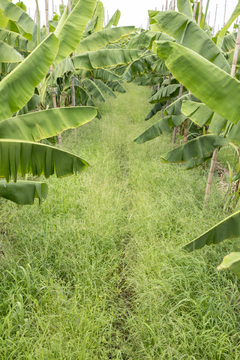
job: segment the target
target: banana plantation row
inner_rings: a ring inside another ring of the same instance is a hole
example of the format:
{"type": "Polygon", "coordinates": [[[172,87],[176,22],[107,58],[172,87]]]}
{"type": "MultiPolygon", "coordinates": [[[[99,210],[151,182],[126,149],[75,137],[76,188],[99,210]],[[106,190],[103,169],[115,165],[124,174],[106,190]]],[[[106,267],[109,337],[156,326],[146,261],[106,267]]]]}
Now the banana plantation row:
{"type": "MultiPolygon", "coordinates": [[[[7,0],[0,0],[0,157],[0,175],[2,179],[0,186],[0,196],[21,205],[32,204],[37,197],[40,203],[47,195],[47,183],[28,180],[28,174],[35,176],[43,175],[47,178],[55,173],[57,177],[83,172],[89,165],[86,160],[62,150],[61,134],[64,130],[77,127],[101,115],[94,104],[95,100],[105,102],[105,95],[116,97],[116,92],[124,93],[124,81],[153,88],[149,101],[154,106],[144,120],[148,120],[157,115],[159,120],[134,140],[139,145],[173,129],[173,150],[161,157],[162,161],[168,163],[182,163],[182,169],[188,170],[210,163],[205,200],[207,206],[218,151],[223,147],[236,151],[235,164],[229,166],[229,185],[226,197],[225,210],[236,209],[239,201],[240,187],[240,127],[239,123],[240,105],[240,56],[239,52],[240,32],[237,24],[232,32],[228,30],[240,13],[240,1],[224,27],[214,37],[212,28],[206,22],[209,0],[206,9],[202,12],[202,1],[177,0],[178,12],[172,8],[166,11],[149,11],[150,27],[148,31],[131,26],[117,27],[121,11],[116,11],[108,23],[104,26],[104,7],[100,0],[69,0],[66,7],[61,5],[50,21],[48,11],[48,1],[45,0],[46,25],[41,28],[39,10],[37,24],[27,13],[23,2],[13,3],[7,0]],[[175,145],[177,136],[181,140],[179,147],[175,145]]],[[[187,252],[240,235],[240,212],[238,211],[184,247],[187,252]]],[[[225,257],[219,269],[228,268],[240,277],[240,253],[232,253],[225,257]]]]}

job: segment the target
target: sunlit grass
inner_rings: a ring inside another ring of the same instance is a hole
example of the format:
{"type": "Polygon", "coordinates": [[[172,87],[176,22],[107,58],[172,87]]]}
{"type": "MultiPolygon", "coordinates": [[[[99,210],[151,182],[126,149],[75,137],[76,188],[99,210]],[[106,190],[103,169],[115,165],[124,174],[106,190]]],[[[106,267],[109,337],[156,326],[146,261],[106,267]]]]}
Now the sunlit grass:
{"type": "Polygon", "coordinates": [[[143,145],[137,145],[131,141],[157,119],[144,122],[145,116],[151,108],[147,101],[150,90],[126,84],[127,93],[99,105],[103,115],[102,120],[96,119],[78,129],[76,140],[72,131],[65,132],[63,139],[64,148],[80,155],[91,163],[91,168],[81,176],[74,176],[61,179],[52,178],[48,180],[49,196],[42,206],[23,207],[1,200],[0,266],[1,273],[0,304],[0,359],[15,359],[73,359],[165,359],[236,359],[240,358],[239,339],[240,325],[238,280],[228,272],[218,273],[216,268],[225,254],[239,247],[237,239],[187,255],[181,250],[182,246],[224,217],[221,206],[223,195],[214,185],[208,211],[202,209],[206,180],[201,169],[182,171],[179,165],[168,165],[160,163],[160,155],[172,148],[171,135],[167,134],[143,145]]]}

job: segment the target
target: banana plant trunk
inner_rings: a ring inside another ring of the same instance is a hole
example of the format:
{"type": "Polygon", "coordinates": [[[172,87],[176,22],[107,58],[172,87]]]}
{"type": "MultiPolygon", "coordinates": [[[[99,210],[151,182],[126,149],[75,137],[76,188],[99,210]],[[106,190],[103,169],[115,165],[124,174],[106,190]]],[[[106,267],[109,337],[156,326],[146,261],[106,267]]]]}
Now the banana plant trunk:
{"type": "Polygon", "coordinates": [[[198,17],[198,26],[200,26],[201,22],[202,8],[202,0],[200,0],[200,3],[198,17]]]}
{"type": "MultiPolygon", "coordinates": [[[[45,0],[45,6],[46,24],[46,31],[47,37],[49,34],[49,15],[48,0],[45,0]]],[[[53,107],[56,108],[57,108],[57,104],[56,97],[55,89],[52,87],[51,89],[52,93],[53,107]]],[[[59,146],[62,147],[62,138],[60,133],[58,136],[58,138],[59,146]]],[[[50,65],[49,71],[51,76],[53,70],[52,67],[52,65],[50,65]]]]}
{"type": "MultiPolygon", "coordinates": [[[[208,203],[210,194],[210,190],[212,182],[213,174],[215,166],[217,159],[218,149],[216,149],[213,154],[211,165],[208,178],[206,190],[205,195],[205,201],[204,199],[205,206],[206,208],[208,203]]],[[[234,77],[235,73],[238,56],[240,43],[240,26],[239,24],[238,29],[237,39],[236,41],[233,59],[231,71],[231,76],[234,77]]]]}
{"type": "MultiPolygon", "coordinates": [[[[176,138],[177,132],[178,127],[174,127],[173,136],[173,144],[177,143],[176,142],[176,138]]],[[[183,91],[183,86],[181,83],[178,97],[179,99],[182,95],[183,91]]]]}

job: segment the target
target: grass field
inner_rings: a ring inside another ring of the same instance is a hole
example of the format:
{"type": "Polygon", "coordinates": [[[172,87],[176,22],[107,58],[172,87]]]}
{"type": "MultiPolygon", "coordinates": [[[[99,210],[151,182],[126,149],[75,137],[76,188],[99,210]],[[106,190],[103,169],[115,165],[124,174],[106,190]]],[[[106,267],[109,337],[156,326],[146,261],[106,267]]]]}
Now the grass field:
{"type": "Polygon", "coordinates": [[[63,139],[63,147],[87,159],[92,167],[81,176],[74,176],[62,179],[49,178],[49,196],[41,206],[21,207],[1,199],[0,254],[0,359],[7,360],[73,360],[122,359],[127,360],[152,359],[231,360],[240,358],[240,324],[238,280],[228,272],[218,273],[216,267],[227,252],[240,249],[237,239],[190,254],[181,251],[182,246],[226,216],[221,209],[223,195],[214,184],[208,210],[202,210],[206,179],[201,169],[182,171],[179,165],[168,165],[160,163],[160,155],[171,149],[171,134],[166,134],[144,145],[136,145],[132,140],[157,119],[143,122],[151,106],[147,102],[150,90],[126,84],[127,93],[98,105],[103,115],[101,120],[96,119],[78,129],[76,140],[71,130],[65,133],[63,139]]]}

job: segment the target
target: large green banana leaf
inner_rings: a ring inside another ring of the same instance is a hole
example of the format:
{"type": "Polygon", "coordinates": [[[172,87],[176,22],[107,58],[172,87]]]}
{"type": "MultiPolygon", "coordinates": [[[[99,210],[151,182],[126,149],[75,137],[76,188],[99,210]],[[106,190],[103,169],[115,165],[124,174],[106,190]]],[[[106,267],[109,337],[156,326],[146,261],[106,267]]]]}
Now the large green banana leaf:
{"type": "Polygon", "coordinates": [[[223,117],[235,124],[237,123],[240,117],[240,104],[239,100],[240,86],[240,82],[220,69],[212,63],[196,53],[178,44],[169,42],[164,42],[162,43],[156,44],[155,50],[158,56],[164,60],[167,66],[175,78],[187,88],[199,99],[211,109],[223,117]]]}
{"type": "Polygon", "coordinates": [[[101,80],[95,79],[94,82],[96,84],[100,91],[105,93],[114,98],[116,98],[116,96],[112,90],[104,83],[101,80]]]}
{"type": "Polygon", "coordinates": [[[65,73],[70,72],[74,73],[75,69],[71,60],[71,58],[67,57],[67,58],[60,62],[55,68],[52,72],[52,73],[48,78],[48,85],[49,83],[52,87],[53,86],[56,84],[57,78],[63,77],[65,73]]]}
{"type": "Polygon", "coordinates": [[[168,163],[176,163],[185,162],[191,159],[200,159],[206,156],[214,151],[218,146],[217,144],[218,136],[213,134],[208,135],[204,135],[191,140],[175,149],[160,157],[162,161],[168,163]]]}
{"type": "Polygon", "coordinates": [[[116,10],[115,12],[107,24],[105,28],[110,28],[112,26],[117,26],[120,18],[121,14],[120,10],[116,10]]]}
{"type": "Polygon", "coordinates": [[[102,30],[92,34],[81,41],[80,42],[76,50],[77,54],[86,52],[90,51],[94,51],[102,48],[108,44],[111,43],[118,41],[125,37],[129,35],[134,31],[135,27],[133,26],[124,26],[126,27],[121,27],[105,29],[102,30]]]}
{"type": "Polygon", "coordinates": [[[1,29],[0,27],[0,40],[4,41],[5,42],[9,45],[18,49],[18,50],[31,52],[32,51],[33,51],[36,46],[33,42],[27,39],[20,34],[9,30],[7,29],[1,29]]]}
{"type": "Polygon", "coordinates": [[[164,12],[158,12],[154,18],[158,23],[162,31],[175,39],[179,43],[185,47],[190,49],[197,53],[208,60],[228,73],[230,73],[230,66],[219,48],[199,26],[193,21],[189,19],[186,15],[179,13],[171,11],[166,11],[164,12]]]}
{"type": "Polygon", "coordinates": [[[32,205],[34,202],[34,198],[38,198],[40,204],[47,197],[48,189],[47,184],[39,182],[27,181],[19,181],[16,183],[10,182],[6,184],[0,183],[0,197],[10,200],[20,205],[32,205]]]}
{"type": "Polygon", "coordinates": [[[155,75],[155,77],[152,73],[151,75],[147,74],[143,74],[143,75],[136,76],[133,82],[134,84],[144,86],[148,86],[161,85],[163,80],[163,78],[158,76],[160,75],[158,74],[155,75]]]}
{"type": "Polygon", "coordinates": [[[231,51],[235,49],[236,42],[237,36],[237,32],[234,32],[227,35],[223,38],[223,42],[221,48],[224,53],[230,52],[231,51]]]}
{"type": "Polygon", "coordinates": [[[97,69],[107,67],[113,67],[122,64],[127,64],[133,62],[139,58],[138,54],[138,50],[119,49],[115,50],[107,50],[99,50],[78,55],[71,58],[76,69],[79,68],[89,70],[97,69]]]}
{"type": "Polygon", "coordinates": [[[169,116],[165,117],[157,122],[151,126],[133,141],[137,142],[135,143],[141,144],[154,139],[159,136],[165,132],[170,131],[171,126],[172,127],[176,127],[182,124],[186,118],[182,113],[181,115],[173,116],[169,116]]]}
{"type": "Polygon", "coordinates": [[[181,107],[182,109],[182,104],[184,100],[191,100],[196,102],[200,102],[199,101],[193,94],[189,93],[183,95],[172,103],[165,109],[164,113],[167,115],[180,115],[182,114],[181,107]]]}
{"type": "Polygon", "coordinates": [[[25,33],[21,34],[29,40],[31,40],[35,38],[37,34],[37,26],[33,19],[23,10],[19,7],[11,2],[7,0],[0,0],[0,8],[3,12],[6,17],[10,19],[18,25],[24,32],[25,33]]]}
{"type": "Polygon", "coordinates": [[[148,114],[145,119],[146,121],[150,119],[154,116],[160,111],[161,111],[164,106],[165,108],[166,102],[161,102],[163,103],[156,103],[148,114]]]}
{"type": "Polygon", "coordinates": [[[18,140],[0,139],[0,156],[1,160],[0,165],[0,177],[6,177],[7,183],[12,175],[15,182],[17,179],[17,174],[20,173],[23,177],[28,173],[39,176],[43,174],[47,178],[55,173],[57,177],[61,177],[73,174],[74,173],[80,173],[86,169],[89,165],[86,161],[77,156],[70,153],[51,146],[45,145],[39,143],[29,142],[18,140]]]}
{"type": "Polygon", "coordinates": [[[52,64],[58,50],[58,39],[51,33],[34,51],[7,76],[0,82],[0,120],[12,117],[13,112],[14,113],[21,109],[31,98],[34,92],[35,87],[37,86],[47,73],[50,65],[52,64]]]}
{"type": "Polygon", "coordinates": [[[240,253],[238,252],[233,252],[226,256],[225,256],[221,264],[217,267],[218,271],[228,269],[231,271],[240,278],[240,253]]]}
{"type": "Polygon", "coordinates": [[[117,91],[121,93],[126,93],[126,91],[119,81],[113,81],[115,82],[109,81],[106,82],[107,86],[109,86],[113,91],[117,91]]]}
{"type": "Polygon", "coordinates": [[[101,91],[98,87],[93,81],[89,79],[86,79],[83,81],[84,85],[89,93],[95,98],[102,102],[105,102],[105,99],[101,91]]]}
{"type": "Polygon", "coordinates": [[[127,48],[131,49],[135,49],[146,48],[150,49],[152,48],[152,44],[154,40],[166,40],[173,41],[175,40],[171,37],[161,32],[148,31],[144,31],[139,34],[135,35],[127,44],[127,48]]]}
{"type": "Polygon", "coordinates": [[[220,135],[221,131],[225,129],[227,122],[227,120],[216,113],[204,104],[202,103],[191,101],[183,101],[182,106],[182,112],[195,123],[199,126],[202,127],[205,125],[210,125],[208,131],[214,134],[220,135]]]}
{"type": "Polygon", "coordinates": [[[60,21],[58,26],[55,31],[55,34],[59,40],[59,50],[55,60],[55,61],[58,64],[65,58],[71,54],[75,50],[78,45],[84,31],[88,22],[91,18],[93,13],[96,2],[96,0],[79,0],[71,12],[63,23],[60,21]]]}
{"type": "Polygon", "coordinates": [[[101,79],[105,81],[117,81],[121,78],[119,76],[112,71],[107,69],[99,68],[101,69],[93,70],[92,73],[94,78],[97,79],[101,79]]]}
{"type": "Polygon", "coordinates": [[[190,18],[191,20],[192,18],[192,6],[190,0],[177,0],[177,5],[179,12],[184,14],[190,18]]]}
{"type": "Polygon", "coordinates": [[[202,248],[206,245],[217,244],[227,239],[232,238],[240,237],[240,211],[239,211],[231,215],[207,231],[203,234],[192,241],[185,246],[184,245],[184,250],[190,252],[202,248]]]}
{"type": "Polygon", "coordinates": [[[91,98],[91,94],[88,93],[83,87],[79,86],[75,90],[76,97],[78,98],[80,104],[88,106],[94,106],[94,103],[91,98]]]}
{"type": "Polygon", "coordinates": [[[222,45],[223,38],[225,34],[228,29],[232,24],[235,19],[240,15],[240,0],[238,0],[238,2],[232,14],[224,27],[222,28],[217,37],[217,44],[220,48],[222,45]]]}
{"type": "Polygon", "coordinates": [[[0,122],[0,130],[1,138],[8,139],[15,139],[27,141],[37,141],[57,135],[67,129],[71,128],[75,128],[88,122],[97,116],[97,109],[90,107],[70,107],[68,108],[61,108],[53,109],[31,113],[10,118],[0,122]]]}
{"type": "Polygon", "coordinates": [[[23,61],[24,57],[23,59],[22,55],[6,43],[0,40],[0,62],[11,63],[15,63],[23,61]]]}
{"type": "Polygon", "coordinates": [[[10,19],[6,17],[1,9],[0,10],[0,28],[3,29],[8,25],[9,20],[10,19]]]}
{"type": "Polygon", "coordinates": [[[166,101],[166,100],[172,98],[170,97],[174,97],[178,96],[179,92],[180,84],[172,84],[174,85],[164,86],[166,87],[161,87],[149,100],[150,103],[156,103],[166,101]]]}

